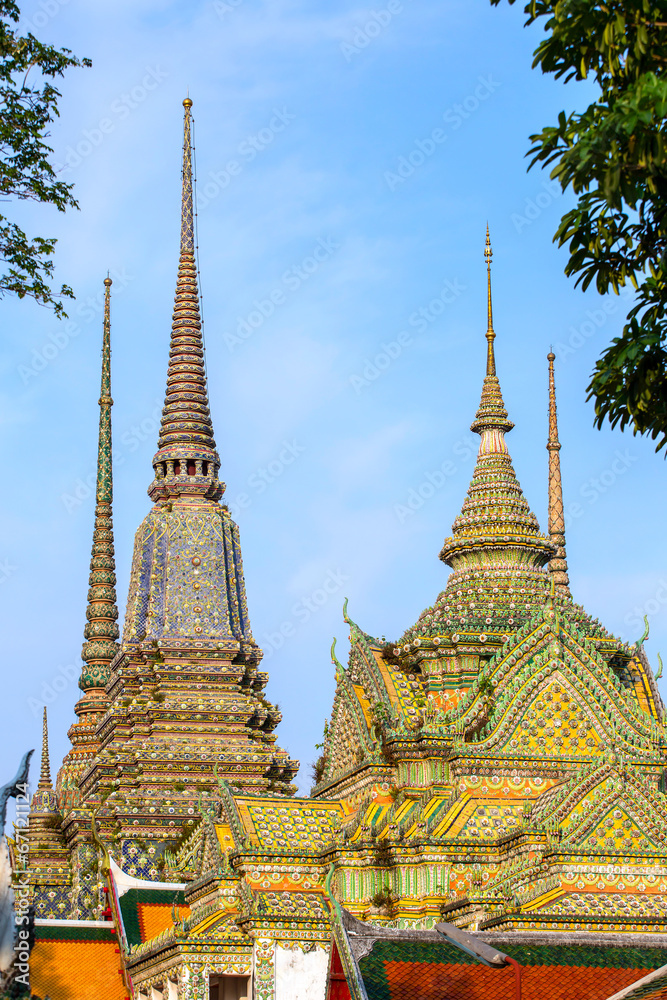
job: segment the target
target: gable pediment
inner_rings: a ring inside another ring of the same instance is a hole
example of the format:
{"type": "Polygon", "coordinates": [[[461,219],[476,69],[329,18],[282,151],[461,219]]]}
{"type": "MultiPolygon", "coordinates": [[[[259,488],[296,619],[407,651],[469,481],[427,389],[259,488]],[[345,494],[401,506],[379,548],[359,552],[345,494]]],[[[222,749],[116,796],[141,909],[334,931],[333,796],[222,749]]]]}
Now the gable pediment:
{"type": "Polygon", "coordinates": [[[480,739],[485,748],[542,757],[546,755],[560,757],[572,755],[599,758],[607,752],[613,729],[598,705],[562,662],[552,663],[545,669],[536,670],[532,676],[528,675],[512,699],[494,709],[480,739]]]}
{"type": "Polygon", "coordinates": [[[667,800],[663,793],[653,790],[642,777],[637,777],[632,773],[631,765],[603,763],[600,767],[589,766],[558,786],[550,789],[537,799],[532,808],[531,817],[533,821],[559,832],[562,845],[621,853],[664,850],[667,843],[667,800]]]}
{"type": "MultiPolygon", "coordinates": [[[[526,635],[513,647],[505,646],[490,665],[484,683],[494,691],[492,703],[485,713],[487,720],[476,740],[488,749],[552,756],[600,757],[613,745],[635,757],[642,754],[654,755],[658,744],[665,742],[664,729],[640,708],[632,691],[624,687],[605,659],[598,655],[591,643],[587,643],[545,620],[526,635]]],[[[482,685],[478,684],[482,701],[482,685]]]]}
{"type": "Polygon", "coordinates": [[[611,770],[593,787],[588,788],[562,824],[563,840],[569,844],[617,853],[664,850],[667,842],[667,806],[662,795],[650,793],[639,780],[634,780],[620,770],[611,770]]]}
{"type": "Polygon", "coordinates": [[[579,840],[580,846],[586,848],[603,849],[624,854],[630,851],[653,851],[660,848],[664,845],[652,839],[641,829],[636,819],[631,813],[631,809],[623,801],[618,801],[602,815],[596,818],[588,835],[585,830],[580,831],[584,834],[579,840]]]}

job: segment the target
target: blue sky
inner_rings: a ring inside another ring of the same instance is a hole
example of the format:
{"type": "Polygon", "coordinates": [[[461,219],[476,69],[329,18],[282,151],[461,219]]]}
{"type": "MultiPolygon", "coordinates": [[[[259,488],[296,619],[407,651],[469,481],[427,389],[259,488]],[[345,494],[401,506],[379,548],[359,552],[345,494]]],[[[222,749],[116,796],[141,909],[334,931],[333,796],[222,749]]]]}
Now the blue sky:
{"type": "Polygon", "coordinates": [[[563,275],[566,256],[551,241],[567,201],[539,171],[526,172],[527,136],[587,99],[586,87],[556,83],[529,69],[540,31],[524,29],[522,11],[477,0],[379,0],[374,8],[344,2],[116,0],[112,5],[30,0],[22,18],[40,38],[92,58],[93,69],[71,71],[62,84],[61,117],[51,133],[55,161],[75,187],[81,210],[61,215],[44,206],[4,206],[29,231],[58,238],[57,275],[77,292],[67,326],[33,303],[2,300],[1,425],[4,474],[0,547],[0,606],[4,651],[1,758],[8,777],[25,748],[39,745],[41,704],[49,704],[52,762],[57,767],[68,746],[66,730],[74,719],[93,518],[103,278],[112,271],[115,521],[119,607],[124,611],[134,533],[146,512],[166,369],[178,244],[182,99],[189,88],[196,125],[200,253],[211,407],[229,503],[240,526],[251,620],[270,674],[268,694],[284,711],[278,742],[303,763],[299,781],[305,791],[335,687],[328,649],[335,634],[345,652],[344,596],[352,618],[373,635],[397,638],[444,587],[448,571],[436,557],[466,494],[477,439],[468,430],[479,400],[485,353],[484,225],[492,227],[497,367],[514,430],[507,441],[527,499],[546,528],[547,351],[555,349],[570,572],[574,597],[624,640],[639,638],[643,613],[650,614],[649,657],[667,649],[667,547],[660,514],[666,468],[650,442],[607,429],[597,432],[585,390],[596,357],[622,324],[624,303],[577,290],[563,275]],[[439,485],[420,505],[416,499],[434,477],[439,485]]]}

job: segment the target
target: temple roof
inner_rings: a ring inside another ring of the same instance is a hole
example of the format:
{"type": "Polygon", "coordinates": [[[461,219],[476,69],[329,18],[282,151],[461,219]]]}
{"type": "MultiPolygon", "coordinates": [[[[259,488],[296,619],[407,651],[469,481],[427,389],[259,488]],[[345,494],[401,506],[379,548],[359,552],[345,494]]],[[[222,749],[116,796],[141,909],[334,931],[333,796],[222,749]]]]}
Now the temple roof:
{"type": "Polygon", "coordinates": [[[331,921],[336,952],[334,962],[344,974],[350,1000],[403,1000],[407,997],[448,997],[458,1000],[474,997],[496,1000],[518,995],[516,967],[520,967],[521,996],[526,1000],[571,1000],[592,996],[617,1000],[644,997],[648,1000],[664,1000],[667,980],[663,963],[665,950],[659,935],[597,933],[590,929],[582,942],[581,934],[487,931],[466,934],[451,924],[438,923],[435,930],[388,927],[355,918],[335,903],[331,921]],[[637,981],[640,971],[654,970],[637,981]]]}
{"type": "Polygon", "coordinates": [[[30,955],[30,986],[33,996],[49,997],[53,1000],[70,1000],[73,996],[79,1000],[96,1000],[101,996],[113,1000],[127,1000],[127,991],[121,975],[118,944],[113,925],[109,922],[69,920],[40,920],[35,922],[35,942],[30,955]]]}

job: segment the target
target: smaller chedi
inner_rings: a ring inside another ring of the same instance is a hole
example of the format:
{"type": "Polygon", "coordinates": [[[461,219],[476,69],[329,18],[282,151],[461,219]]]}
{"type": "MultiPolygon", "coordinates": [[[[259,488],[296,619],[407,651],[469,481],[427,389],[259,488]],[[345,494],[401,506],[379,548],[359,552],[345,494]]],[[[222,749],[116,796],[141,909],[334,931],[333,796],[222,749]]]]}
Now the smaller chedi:
{"type": "Polygon", "coordinates": [[[491,293],[491,247],[487,231],[487,350],[481,400],[471,428],[481,439],[472,481],[439,557],[451,569],[444,590],[401,637],[389,643],[366,634],[343,609],[352,644],[346,668],[331,649],[337,686],[310,797],[297,797],[292,783],[298,764],[275,744],[280,713],[263,695],[268,680],[249,623],[238,530],[226,508],[208,400],[194,253],[190,125],[192,101],[185,104],[180,254],[164,410],[149,492],[153,504],[137,533],[122,639],[118,631],[111,507],[110,280],[106,284],[96,513],[82,672],[71,748],[52,787],[45,726],[42,774],[31,808],[29,857],[15,862],[28,882],[37,917],[31,967],[33,993],[56,1000],[92,1000],[102,993],[118,1000],[377,1000],[506,997],[520,981],[524,1000],[604,1000],[667,963],[667,814],[665,710],[641,642],[631,646],[614,637],[572,599],[566,553],[553,354],[548,355],[548,532],[543,534],[517,479],[506,440],[512,428],[497,375],[491,293]]]}
{"type": "Polygon", "coordinates": [[[354,819],[341,827],[350,862],[340,859],[339,885],[354,886],[356,900],[340,889],[355,916],[369,916],[369,900],[384,894],[392,921],[404,926],[430,925],[445,910],[463,928],[533,931],[608,931],[667,930],[658,902],[666,888],[667,808],[663,778],[667,751],[663,704],[641,643],[631,647],[611,635],[571,598],[566,555],[553,354],[548,355],[549,417],[549,534],[543,535],[517,480],[505,437],[511,428],[496,371],[491,292],[491,249],[487,231],[488,299],[487,358],[481,400],[472,428],[480,437],[479,453],[467,497],[439,556],[452,570],[445,589],[398,641],[381,645],[352,623],[349,669],[337,668],[338,685],[319,770],[316,798],[355,803],[354,819]],[[359,860],[372,846],[384,863],[359,866],[359,860]],[[619,879],[618,865],[631,866],[619,879]]]}

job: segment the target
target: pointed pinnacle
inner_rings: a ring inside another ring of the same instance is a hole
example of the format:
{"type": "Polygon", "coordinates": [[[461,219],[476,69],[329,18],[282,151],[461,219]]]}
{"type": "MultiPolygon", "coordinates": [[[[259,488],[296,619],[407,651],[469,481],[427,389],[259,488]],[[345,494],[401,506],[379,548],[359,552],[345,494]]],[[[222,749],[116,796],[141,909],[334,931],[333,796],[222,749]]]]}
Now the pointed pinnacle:
{"type": "Polygon", "coordinates": [[[47,790],[52,790],[52,784],[50,770],[50,765],[48,743],[48,733],[47,710],[45,705],[43,712],[43,730],[42,751],[40,777],[38,785],[38,789],[47,790]]]}
{"type": "Polygon", "coordinates": [[[559,453],[561,448],[558,433],[554,365],[555,355],[551,350],[547,356],[549,367],[549,430],[547,448],[549,455],[548,510],[548,528],[551,541],[555,548],[555,554],[549,563],[549,571],[558,593],[566,597],[571,597],[565,545],[565,529],[563,496],[559,453]]]}
{"type": "Polygon", "coordinates": [[[182,201],[181,224],[181,239],[180,246],[181,252],[194,253],[193,195],[192,178],[191,124],[191,116],[192,100],[187,97],[183,100],[184,114],[184,136],[182,174],[182,201]]]}
{"type": "Polygon", "coordinates": [[[499,381],[497,377],[494,348],[495,334],[493,327],[491,288],[491,262],[492,254],[488,226],[487,224],[486,244],[484,253],[487,266],[487,305],[488,319],[486,336],[487,342],[487,355],[486,372],[482,390],[480,405],[470,430],[482,435],[485,430],[499,431],[505,433],[511,430],[514,425],[509,419],[503,400],[499,381]]]}
{"type": "Polygon", "coordinates": [[[82,656],[84,663],[79,686],[84,692],[92,688],[104,688],[108,680],[110,664],[118,649],[116,642],[119,632],[116,622],[118,615],[115,587],[116,580],[113,537],[112,504],[113,498],[111,409],[113,402],[111,395],[110,294],[112,281],[108,276],[104,280],[105,294],[103,330],[101,385],[99,403],[100,410],[97,469],[96,504],[90,568],[88,599],[82,656]]]}
{"type": "Polygon", "coordinates": [[[491,247],[487,228],[486,256],[488,276],[488,291],[487,368],[483,384],[480,404],[471,428],[481,439],[473,476],[461,513],[452,526],[452,536],[446,539],[439,557],[457,572],[477,572],[485,567],[498,565],[498,552],[502,551],[503,565],[538,573],[552,554],[552,545],[540,532],[539,525],[524,496],[514,470],[504,436],[514,425],[508,418],[495,368],[493,344],[495,337],[492,320],[490,275],[491,247]]]}
{"type": "Polygon", "coordinates": [[[491,246],[488,223],[487,222],[486,233],[486,242],[484,254],[487,265],[487,331],[486,335],[487,341],[487,365],[486,372],[487,376],[496,374],[494,347],[495,333],[493,327],[492,300],[491,281],[491,264],[493,253],[491,246]]]}

